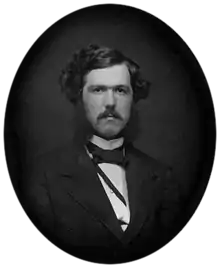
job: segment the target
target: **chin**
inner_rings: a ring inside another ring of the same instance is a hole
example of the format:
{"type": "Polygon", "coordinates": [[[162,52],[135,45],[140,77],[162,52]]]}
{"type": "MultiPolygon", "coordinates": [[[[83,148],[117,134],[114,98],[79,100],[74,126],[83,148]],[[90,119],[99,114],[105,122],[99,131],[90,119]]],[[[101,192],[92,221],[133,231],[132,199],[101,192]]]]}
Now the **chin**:
{"type": "Polygon", "coordinates": [[[97,133],[97,135],[104,139],[109,140],[115,139],[117,136],[117,134],[111,133],[97,133]]]}
{"type": "Polygon", "coordinates": [[[121,131],[119,129],[118,131],[112,130],[107,130],[105,131],[99,131],[95,134],[97,135],[104,139],[109,140],[117,138],[121,131]]]}

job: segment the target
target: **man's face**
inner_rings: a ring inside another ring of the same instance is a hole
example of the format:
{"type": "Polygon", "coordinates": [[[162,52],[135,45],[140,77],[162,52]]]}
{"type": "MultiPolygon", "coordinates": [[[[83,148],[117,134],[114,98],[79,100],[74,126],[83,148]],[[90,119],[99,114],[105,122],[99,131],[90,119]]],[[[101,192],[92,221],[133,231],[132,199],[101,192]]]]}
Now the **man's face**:
{"type": "Polygon", "coordinates": [[[127,67],[124,63],[119,65],[114,65],[114,66],[102,69],[96,69],[89,72],[85,78],[85,83],[82,94],[82,99],[87,118],[90,123],[97,134],[104,138],[109,139],[113,138],[119,133],[123,130],[128,121],[130,117],[131,108],[133,97],[133,93],[132,88],[130,82],[130,75],[127,67]]]}

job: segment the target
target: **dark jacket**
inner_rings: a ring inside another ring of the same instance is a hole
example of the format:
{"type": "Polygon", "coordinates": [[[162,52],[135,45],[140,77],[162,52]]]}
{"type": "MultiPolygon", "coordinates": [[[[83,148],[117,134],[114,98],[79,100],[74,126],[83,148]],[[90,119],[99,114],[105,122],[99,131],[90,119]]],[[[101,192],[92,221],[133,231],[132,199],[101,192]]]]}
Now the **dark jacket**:
{"type": "Polygon", "coordinates": [[[126,169],[126,176],[131,216],[130,223],[125,232],[122,231],[109,200],[103,188],[93,165],[84,148],[80,148],[76,146],[70,145],[45,155],[35,162],[34,167],[29,168],[24,178],[21,198],[21,202],[28,215],[40,231],[52,242],[60,248],[72,255],[91,261],[105,263],[118,263],[134,260],[152,253],[171,240],[176,233],[175,226],[175,221],[180,210],[177,183],[171,178],[171,170],[132,146],[128,145],[126,151],[128,162],[126,169]]]}

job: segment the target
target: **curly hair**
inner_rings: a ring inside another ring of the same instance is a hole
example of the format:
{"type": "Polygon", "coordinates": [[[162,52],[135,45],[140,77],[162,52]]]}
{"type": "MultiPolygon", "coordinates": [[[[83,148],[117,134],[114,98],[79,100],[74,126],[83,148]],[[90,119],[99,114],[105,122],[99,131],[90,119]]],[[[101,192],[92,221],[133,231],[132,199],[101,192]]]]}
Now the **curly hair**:
{"type": "Polygon", "coordinates": [[[140,69],[137,63],[123,55],[121,52],[115,49],[104,47],[94,44],[90,44],[88,47],[80,49],[73,54],[70,61],[68,62],[66,66],[61,72],[59,79],[59,83],[61,87],[61,91],[65,93],[69,101],[73,103],[76,103],[80,96],[83,87],[85,82],[84,79],[87,74],[94,69],[98,69],[110,67],[119,64],[125,63],[127,66],[130,74],[131,80],[131,85],[133,90],[134,102],[136,102],[147,97],[148,95],[150,83],[142,78],[140,73],[140,69]]]}

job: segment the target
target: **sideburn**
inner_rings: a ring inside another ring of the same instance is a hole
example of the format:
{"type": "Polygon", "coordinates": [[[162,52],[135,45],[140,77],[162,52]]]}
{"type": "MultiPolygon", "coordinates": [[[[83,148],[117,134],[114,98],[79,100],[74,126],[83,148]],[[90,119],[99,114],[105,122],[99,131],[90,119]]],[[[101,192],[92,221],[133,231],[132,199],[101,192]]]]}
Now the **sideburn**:
{"type": "Polygon", "coordinates": [[[138,109],[137,111],[136,107],[134,103],[131,108],[131,111],[130,118],[124,129],[121,131],[120,136],[123,136],[126,143],[131,143],[135,141],[138,137],[138,136],[140,129],[140,123],[138,109]]]}
{"type": "Polygon", "coordinates": [[[85,110],[83,104],[81,100],[78,100],[78,101],[75,106],[74,113],[74,138],[73,138],[77,145],[82,146],[84,146],[87,142],[92,136],[94,131],[89,121],[87,120],[85,110]]]}

